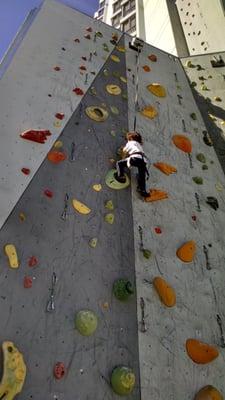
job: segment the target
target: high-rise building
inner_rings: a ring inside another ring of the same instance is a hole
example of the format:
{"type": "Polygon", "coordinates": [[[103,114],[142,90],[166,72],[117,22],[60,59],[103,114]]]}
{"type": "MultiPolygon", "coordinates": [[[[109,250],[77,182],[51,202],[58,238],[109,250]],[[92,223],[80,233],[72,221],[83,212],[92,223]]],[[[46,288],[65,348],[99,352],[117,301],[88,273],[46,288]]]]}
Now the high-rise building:
{"type": "Polygon", "coordinates": [[[200,0],[192,2],[186,0],[99,0],[99,8],[95,15],[96,18],[104,22],[130,34],[141,38],[145,41],[174,55],[183,56],[219,51],[223,51],[225,47],[224,41],[225,33],[225,0],[211,0],[206,4],[206,0],[200,0]]]}

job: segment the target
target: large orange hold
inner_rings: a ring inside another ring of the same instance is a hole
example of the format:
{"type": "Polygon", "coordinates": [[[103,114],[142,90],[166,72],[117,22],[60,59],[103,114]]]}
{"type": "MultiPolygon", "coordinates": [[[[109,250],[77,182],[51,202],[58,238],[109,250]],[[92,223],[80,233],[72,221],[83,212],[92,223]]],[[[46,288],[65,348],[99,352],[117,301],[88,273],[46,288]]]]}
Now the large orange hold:
{"type": "Polygon", "coordinates": [[[164,279],[160,277],[156,277],[153,281],[153,284],[163,304],[168,307],[173,307],[176,303],[176,295],[174,290],[164,279]]]}
{"type": "Polygon", "coordinates": [[[190,140],[186,136],[182,135],[174,135],[172,138],[172,140],[176,147],[183,151],[183,152],[187,153],[191,153],[192,151],[192,144],[190,140]]]}
{"type": "Polygon", "coordinates": [[[161,162],[156,163],[152,164],[162,172],[167,175],[169,175],[177,172],[177,169],[174,167],[168,164],[161,162]]]}
{"type": "Polygon", "coordinates": [[[196,245],[194,241],[188,241],[178,249],[176,253],[178,258],[182,261],[185,262],[192,262],[194,258],[196,251],[196,245]]]}
{"type": "Polygon", "coordinates": [[[208,385],[204,387],[196,394],[194,400],[223,400],[224,398],[222,394],[214,387],[212,385],[208,385]]]}
{"type": "Polygon", "coordinates": [[[168,196],[167,192],[157,189],[151,189],[149,192],[149,197],[146,197],[144,198],[145,202],[150,202],[166,199],[168,198],[168,196]]]}
{"type": "Polygon", "coordinates": [[[193,361],[198,364],[206,364],[212,361],[216,358],[218,357],[219,353],[216,347],[213,346],[195,339],[188,339],[186,342],[186,350],[189,356],[192,360],[193,361]]]}
{"type": "Polygon", "coordinates": [[[60,151],[54,150],[53,150],[48,153],[47,157],[49,161],[55,164],[57,164],[65,160],[66,158],[66,157],[65,153],[60,151]]]}

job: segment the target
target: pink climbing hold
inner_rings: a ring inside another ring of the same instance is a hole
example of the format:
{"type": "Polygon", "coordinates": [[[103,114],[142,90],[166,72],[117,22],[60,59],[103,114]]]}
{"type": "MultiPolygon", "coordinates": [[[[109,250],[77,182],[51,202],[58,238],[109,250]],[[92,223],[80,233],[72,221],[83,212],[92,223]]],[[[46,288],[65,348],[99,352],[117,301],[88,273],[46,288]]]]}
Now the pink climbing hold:
{"type": "Polygon", "coordinates": [[[38,263],[38,261],[36,257],[35,256],[31,256],[29,259],[28,264],[29,267],[33,267],[37,265],[38,263]]]}
{"type": "Polygon", "coordinates": [[[27,276],[25,276],[24,279],[24,284],[23,282],[24,288],[31,288],[32,286],[33,281],[31,277],[27,276]]]}
{"type": "Polygon", "coordinates": [[[44,193],[48,198],[52,198],[53,196],[53,192],[51,190],[47,189],[46,190],[45,188],[44,193]]]}
{"type": "Polygon", "coordinates": [[[83,95],[84,94],[83,90],[77,87],[73,89],[73,92],[77,94],[78,95],[83,95]]]}
{"type": "Polygon", "coordinates": [[[62,120],[64,119],[65,115],[62,113],[56,113],[55,116],[57,119],[62,120]]]}
{"type": "Polygon", "coordinates": [[[59,380],[59,379],[63,378],[66,372],[66,370],[65,366],[63,362],[57,362],[54,367],[54,377],[59,380]]]}
{"type": "Polygon", "coordinates": [[[27,130],[20,134],[20,137],[27,140],[33,141],[39,143],[44,144],[47,139],[48,138],[46,137],[51,135],[51,132],[48,130],[27,130]]]}
{"type": "Polygon", "coordinates": [[[26,175],[29,175],[30,173],[30,169],[28,168],[23,167],[21,170],[22,173],[26,175]]]}

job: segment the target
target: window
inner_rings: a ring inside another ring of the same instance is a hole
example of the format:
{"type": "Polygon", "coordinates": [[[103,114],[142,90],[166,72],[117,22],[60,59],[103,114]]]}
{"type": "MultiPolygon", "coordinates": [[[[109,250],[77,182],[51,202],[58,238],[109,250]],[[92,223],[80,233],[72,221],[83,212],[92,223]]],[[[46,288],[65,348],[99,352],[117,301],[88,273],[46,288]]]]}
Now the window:
{"type": "Polygon", "coordinates": [[[120,9],[121,5],[121,1],[120,0],[118,1],[117,2],[113,4],[113,13],[114,13],[120,9]]]}
{"type": "Polygon", "coordinates": [[[135,9],[135,0],[129,0],[123,7],[123,17],[125,16],[135,9]]]}
{"type": "Polygon", "coordinates": [[[119,13],[113,18],[112,18],[111,22],[112,20],[112,25],[115,26],[119,24],[120,22],[121,16],[122,16],[121,12],[119,13]]]}
{"type": "Polygon", "coordinates": [[[104,8],[100,9],[98,12],[98,16],[102,16],[104,12],[104,8]]]}
{"type": "Polygon", "coordinates": [[[122,30],[128,33],[131,33],[135,31],[136,29],[136,16],[134,15],[128,19],[127,20],[123,22],[122,26],[122,30]]]}

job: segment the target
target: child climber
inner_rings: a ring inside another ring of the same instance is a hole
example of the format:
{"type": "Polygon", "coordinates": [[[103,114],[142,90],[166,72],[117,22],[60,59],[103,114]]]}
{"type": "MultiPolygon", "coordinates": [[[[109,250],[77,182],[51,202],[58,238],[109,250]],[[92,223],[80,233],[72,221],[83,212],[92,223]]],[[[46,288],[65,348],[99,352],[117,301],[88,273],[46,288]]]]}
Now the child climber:
{"type": "Polygon", "coordinates": [[[150,196],[146,189],[146,173],[148,176],[147,163],[147,158],[144,153],[142,146],[143,141],[141,135],[137,132],[128,132],[126,136],[127,142],[126,146],[122,150],[122,154],[126,157],[116,162],[116,167],[117,171],[114,176],[117,181],[123,183],[127,180],[124,174],[126,166],[129,168],[133,166],[138,168],[138,185],[137,190],[141,196],[146,197],[150,196]]]}

